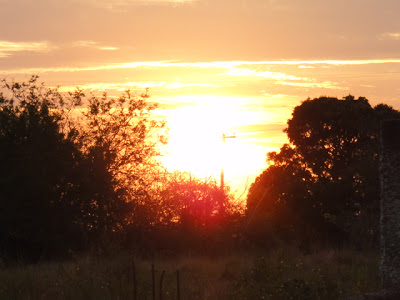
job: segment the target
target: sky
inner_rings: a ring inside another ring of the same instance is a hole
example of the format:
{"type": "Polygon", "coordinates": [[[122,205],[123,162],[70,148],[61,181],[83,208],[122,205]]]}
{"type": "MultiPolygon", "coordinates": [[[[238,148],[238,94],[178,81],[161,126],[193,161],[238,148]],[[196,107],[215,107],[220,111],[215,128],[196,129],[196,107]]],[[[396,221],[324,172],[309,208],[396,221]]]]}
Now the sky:
{"type": "Polygon", "coordinates": [[[170,128],[170,142],[163,161],[168,168],[192,172],[200,177],[219,176],[221,169],[225,169],[226,181],[238,190],[244,190],[266,166],[266,152],[278,150],[287,140],[283,131],[295,105],[300,105],[302,100],[323,95],[341,98],[349,94],[366,97],[372,105],[386,103],[400,110],[400,0],[149,0],[0,0],[0,77],[26,79],[32,74],[36,74],[49,86],[61,86],[64,91],[78,86],[95,92],[107,91],[111,95],[117,95],[128,89],[141,93],[148,87],[151,100],[161,104],[155,114],[165,117],[170,128]],[[222,142],[222,134],[236,137],[222,142]]]}

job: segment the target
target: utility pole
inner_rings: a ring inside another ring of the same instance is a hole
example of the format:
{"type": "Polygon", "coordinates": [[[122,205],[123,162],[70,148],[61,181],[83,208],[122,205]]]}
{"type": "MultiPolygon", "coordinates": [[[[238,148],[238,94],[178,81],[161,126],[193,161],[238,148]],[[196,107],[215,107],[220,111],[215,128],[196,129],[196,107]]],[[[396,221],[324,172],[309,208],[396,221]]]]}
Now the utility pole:
{"type": "MultiPolygon", "coordinates": [[[[225,189],[224,188],[224,165],[222,165],[220,181],[221,190],[225,189]]],[[[224,147],[226,139],[229,138],[236,138],[236,135],[228,135],[222,134],[223,147],[224,147]]]]}

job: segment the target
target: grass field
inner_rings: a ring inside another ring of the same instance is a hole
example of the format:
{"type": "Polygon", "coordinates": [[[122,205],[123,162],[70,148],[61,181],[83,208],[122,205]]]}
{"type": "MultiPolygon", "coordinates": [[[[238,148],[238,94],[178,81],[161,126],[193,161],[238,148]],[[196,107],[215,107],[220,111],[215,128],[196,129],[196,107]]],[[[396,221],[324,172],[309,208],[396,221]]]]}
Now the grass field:
{"type": "Polygon", "coordinates": [[[228,255],[208,257],[195,255],[183,255],[177,258],[145,260],[131,255],[123,254],[106,257],[88,255],[64,262],[49,262],[31,265],[0,266],[0,299],[125,299],[134,299],[134,282],[136,282],[136,300],[152,299],[152,263],[154,267],[156,299],[160,299],[160,282],[162,271],[165,271],[162,284],[162,299],[178,299],[177,290],[177,271],[179,269],[180,299],[325,299],[339,299],[353,295],[357,295],[381,289],[378,268],[378,253],[360,253],[353,250],[323,250],[309,254],[303,254],[296,249],[289,247],[266,252],[256,251],[252,253],[233,253],[228,255]]]}

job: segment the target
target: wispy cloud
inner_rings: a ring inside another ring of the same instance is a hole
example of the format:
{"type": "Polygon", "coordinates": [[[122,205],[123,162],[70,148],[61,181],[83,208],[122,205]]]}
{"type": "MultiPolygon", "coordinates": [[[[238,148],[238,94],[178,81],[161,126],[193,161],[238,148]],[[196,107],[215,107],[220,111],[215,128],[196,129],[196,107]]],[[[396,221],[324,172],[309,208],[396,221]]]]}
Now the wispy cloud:
{"type": "Polygon", "coordinates": [[[239,76],[243,76],[260,77],[273,79],[278,80],[304,80],[304,78],[299,77],[291,75],[289,75],[279,72],[262,71],[262,72],[257,71],[245,68],[232,68],[220,75],[239,76]]]}
{"type": "Polygon", "coordinates": [[[337,83],[330,81],[317,82],[316,80],[309,80],[306,82],[302,82],[282,81],[277,82],[282,85],[286,85],[293,86],[308,88],[318,88],[333,89],[346,90],[349,88],[339,86],[337,83]]]}
{"type": "Polygon", "coordinates": [[[145,67],[158,68],[168,68],[172,67],[183,68],[217,68],[229,70],[235,67],[246,66],[268,66],[281,65],[304,66],[311,66],[320,65],[323,67],[331,65],[364,65],[373,64],[400,63],[400,59],[368,59],[364,60],[286,60],[260,61],[225,61],[203,62],[183,62],[167,60],[168,61],[154,61],[136,62],[120,63],[82,67],[68,67],[15,69],[3,70],[3,72],[14,73],[32,73],[55,72],[68,72],[91,71],[104,70],[125,69],[129,69],[145,67]]]}
{"type": "Polygon", "coordinates": [[[194,3],[199,0],[70,0],[72,1],[91,5],[97,7],[103,8],[108,10],[117,12],[126,10],[127,7],[141,5],[141,6],[152,5],[175,5],[173,6],[180,5],[194,3]]]}
{"type": "Polygon", "coordinates": [[[197,0],[124,0],[127,2],[133,3],[150,4],[170,3],[174,4],[178,4],[193,3],[199,1],[197,0]]]}
{"type": "MultiPolygon", "coordinates": [[[[229,68],[241,66],[261,65],[291,65],[296,66],[309,67],[315,65],[364,65],[373,64],[396,63],[400,63],[400,59],[366,59],[362,60],[281,60],[259,61],[225,61],[203,62],[185,62],[169,61],[165,61],[158,67],[168,67],[172,66],[177,67],[192,67],[207,68],[211,67],[220,68],[229,68]]],[[[128,67],[130,63],[125,64],[121,64],[128,67]]]]}
{"type": "MultiPolygon", "coordinates": [[[[301,65],[305,66],[314,65],[362,65],[373,64],[396,63],[400,63],[400,59],[366,59],[364,60],[286,60],[268,61],[264,61],[258,62],[258,64],[269,65],[301,65]]],[[[257,62],[249,62],[249,64],[257,64],[257,62]]],[[[245,62],[242,63],[245,64],[245,62]]]]}
{"type": "MultiPolygon", "coordinates": [[[[102,91],[112,90],[119,91],[124,91],[128,89],[137,89],[156,88],[160,88],[169,90],[186,88],[197,87],[217,87],[216,85],[205,83],[193,83],[171,82],[166,82],[162,81],[162,82],[153,81],[151,82],[131,82],[109,83],[94,83],[79,85],[79,87],[85,90],[102,91]]],[[[61,92],[71,91],[76,89],[76,86],[63,86],[59,88],[61,92]]]]}
{"type": "MultiPolygon", "coordinates": [[[[365,59],[363,60],[281,60],[259,61],[223,61],[201,62],[190,62],[168,61],[150,62],[153,66],[162,67],[189,67],[208,68],[212,67],[219,68],[229,68],[241,66],[262,65],[296,65],[300,66],[327,65],[362,65],[373,64],[396,63],[400,63],[400,59],[365,59]]],[[[122,68],[128,68],[131,66],[136,66],[141,63],[135,62],[131,63],[126,63],[118,65],[122,68]]],[[[147,61],[146,64],[150,64],[147,61]]]]}
{"type": "Polygon", "coordinates": [[[52,48],[49,43],[45,41],[37,42],[15,42],[0,40],[0,57],[6,57],[12,55],[12,53],[25,51],[42,52],[46,52],[50,50],[52,48]]]}
{"type": "Polygon", "coordinates": [[[9,73],[33,73],[38,74],[36,73],[57,72],[69,72],[92,71],[106,70],[123,69],[130,69],[142,67],[161,67],[165,66],[163,61],[158,61],[156,62],[135,62],[131,63],[113,64],[102,65],[82,67],[61,67],[39,68],[27,68],[17,69],[3,70],[9,73]]]}
{"type": "Polygon", "coordinates": [[[313,88],[339,89],[348,89],[340,87],[336,82],[327,81],[319,82],[315,79],[305,77],[301,77],[290,75],[280,72],[262,71],[258,71],[245,68],[231,68],[226,72],[221,75],[238,76],[243,76],[257,78],[267,78],[275,81],[276,84],[304,87],[313,88]]]}
{"type": "Polygon", "coordinates": [[[103,46],[98,44],[100,43],[90,40],[85,40],[81,41],[78,41],[73,44],[73,46],[78,47],[94,48],[95,49],[109,51],[117,50],[120,48],[111,46],[103,46]]]}
{"type": "Polygon", "coordinates": [[[388,32],[381,34],[380,38],[383,39],[396,40],[400,40],[400,33],[398,32],[388,32]]]}

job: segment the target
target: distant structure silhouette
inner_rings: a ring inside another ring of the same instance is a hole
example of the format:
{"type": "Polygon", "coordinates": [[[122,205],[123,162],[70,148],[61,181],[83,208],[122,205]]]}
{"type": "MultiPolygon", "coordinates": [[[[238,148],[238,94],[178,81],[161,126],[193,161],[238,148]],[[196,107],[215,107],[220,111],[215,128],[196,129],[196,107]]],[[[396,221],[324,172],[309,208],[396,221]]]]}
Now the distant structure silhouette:
{"type": "MultiPolygon", "coordinates": [[[[224,187],[224,166],[222,166],[221,173],[220,181],[221,189],[225,188],[224,187]]],[[[231,135],[222,134],[222,137],[223,145],[225,145],[225,142],[227,138],[236,138],[236,135],[235,134],[231,135]]]]}
{"type": "Polygon", "coordinates": [[[346,300],[359,300],[363,299],[378,300],[400,300],[400,120],[389,120],[382,123],[381,140],[380,172],[381,194],[381,219],[380,223],[381,245],[381,264],[380,262],[381,284],[382,289],[379,293],[367,294],[360,297],[350,298],[346,300]]]}

